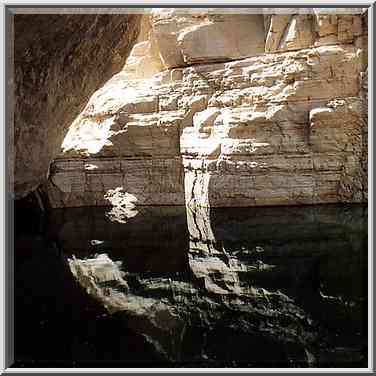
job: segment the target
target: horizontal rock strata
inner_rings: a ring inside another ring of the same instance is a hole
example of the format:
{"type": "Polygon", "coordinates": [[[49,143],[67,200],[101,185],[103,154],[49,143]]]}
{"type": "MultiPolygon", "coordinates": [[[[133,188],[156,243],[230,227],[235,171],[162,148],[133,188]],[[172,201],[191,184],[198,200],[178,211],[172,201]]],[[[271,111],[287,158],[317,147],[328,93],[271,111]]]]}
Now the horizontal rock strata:
{"type": "Polygon", "coordinates": [[[288,15],[215,15],[205,12],[182,15],[170,10],[152,13],[145,38],[135,46],[124,69],[93,95],[86,108],[72,125],[63,145],[63,152],[55,163],[47,190],[52,206],[102,205],[107,190],[119,187],[136,196],[140,205],[161,204],[188,204],[213,207],[309,204],[344,202],[363,202],[367,200],[367,179],[366,40],[365,16],[360,14],[325,14],[316,10],[310,14],[288,15]],[[253,38],[242,50],[231,38],[238,39],[246,29],[253,38]],[[224,33],[231,27],[239,34],[224,33]]]}

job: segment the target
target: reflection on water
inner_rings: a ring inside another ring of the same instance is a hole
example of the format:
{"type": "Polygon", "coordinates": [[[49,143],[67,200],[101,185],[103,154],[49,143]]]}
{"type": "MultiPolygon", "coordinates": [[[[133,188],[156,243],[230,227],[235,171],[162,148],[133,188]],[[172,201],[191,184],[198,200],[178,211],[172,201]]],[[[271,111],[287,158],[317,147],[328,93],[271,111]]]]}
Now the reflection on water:
{"type": "Polygon", "coordinates": [[[113,222],[117,222],[125,224],[127,222],[128,218],[132,218],[138,214],[138,212],[136,209],[136,204],[137,200],[136,196],[124,191],[123,187],[116,187],[118,188],[108,190],[104,197],[106,199],[111,203],[112,209],[105,215],[113,222]]]}
{"type": "MultiPolygon", "coordinates": [[[[43,281],[41,285],[51,284],[50,290],[64,305],[52,310],[47,307],[45,317],[57,316],[56,323],[64,316],[62,343],[77,342],[76,352],[44,359],[61,359],[64,364],[128,367],[136,366],[193,367],[347,367],[364,367],[367,363],[367,285],[367,212],[364,206],[331,206],[300,207],[221,209],[166,207],[137,207],[138,215],[127,219],[127,223],[111,222],[106,216],[107,208],[87,208],[55,210],[49,219],[48,235],[35,255],[23,258],[23,272],[43,281]],[[56,270],[61,274],[60,283],[56,283],[56,270]],[[51,261],[57,269],[50,275],[51,266],[51,261]],[[35,257],[40,263],[35,274],[35,257]],[[72,315],[77,315],[72,325],[72,315]]],[[[19,360],[29,366],[31,355],[23,348],[19,360]]],[[[21,287],[18,302],[24,301],[21,287]]]]}

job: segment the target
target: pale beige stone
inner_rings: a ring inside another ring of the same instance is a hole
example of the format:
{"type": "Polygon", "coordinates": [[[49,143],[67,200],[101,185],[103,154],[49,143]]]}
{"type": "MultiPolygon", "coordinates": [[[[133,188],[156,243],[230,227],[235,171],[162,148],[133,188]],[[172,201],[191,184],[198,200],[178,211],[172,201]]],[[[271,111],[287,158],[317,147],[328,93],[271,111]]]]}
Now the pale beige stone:
{"type": "Polygon", "coordinates": [[[162,63],[159,58],[154,52],[150,41],[144,41],[135,45],[132,50],[126,64],[123,69],[123,72],[127,75],[129,79],[146,79],[150,78],[162,70],[162,63]]]}
{"type": "Polygon", "coordinates": [[[178,45],[181,49],[184,62],[187,64],[216,61],[223,61],[241,58],[261,54],[264,50],[264,29],[262,16],[258,15],[224,15],[222,19],[199,25],[189,28],[181,33],[178,38],[178,45]]]}
{"type": "Polygon", "coordinates": [[[152,20],[152,30],[151,40],[159,54],[161,61],[166,68],[179,67],[196,63],[237,59],[262,53],[264,49],[264,28],[262,15],[223,15],[215,17],[203,13],[200,18],[190,14],[182,15],[171,10],[159,10],[154,12],[152,20]]]}
{"type": "Polygon", "coordinates": [[[330,35],[334,35],[337,34],[338,26],[338,16],[334,14],[327,14],[319,12],[315,13],[316,19],[316,23],[315,28],[320,38],[330,35]]]}
{"type": "Polygon", "coordinates": [[[200,112],[196,112],[193,117],[193,126],[197,128],[200,132],[205,132],[209,131],[210,133],[210,129],[213,125],[216,119],[221,113],[219,109],[213,108],[209,108],[205,110],[200,112]]]}
{"type": "Polygon", "coordinates": [[[268,27],[266,40],[265,45],[265,52],[274,52],[278,50],[283,34],[288,25],[289,21],[291,17],[290,15],[280,14],[282,15],[270,15],[270,23],[268,23],[268,27]]]}
{"type": "MultiPolygon", "coordinates": [[[[234,22],[234,16],[214,16],[204,12],[197,15],[182,15],[172,9],[153,12],[149,41],[142,41],[133,49],[130,60],[139,59],[157,47],[165,68],[150,78],[136,79],[123,72],[117,75],[92,97],[86,108],[72,126],[64,144],[64,152],[55,163],[47,191],[53,206],[106,205],[106,191],[120,187],[137,198],[139,204],[188,204],[196,207],[285,205],[348,202],[362,202],[367,200],[367,73],[364,56],[364,47],[359,38],[367,39],[359,30],[360,15],[329,15],[322,11],[309,14],[271,15],[266,21],[266,50],[271,53],[251,54],[243,59],[231,53],[225,56],[226,61],[214,62],[220,55],[212,55],[204,39],[212,39],[217,51],[231,51],[230,45],[221,30],[227,22],[234,22]],[[203,44],[192,43],[198,35],[203,44]],[[164,39],[165,33],[171,33],[170,39],[164,39]],[[187,61],[196,65],[186,67],[187,61]]],[[[251,15],[240,17],[245,26],[251,15]]],[[[252,27],[259,28],[256,16],[252,27]]]]}
{"type": "Polygon", "coordinates": [[[312,22],[312,15],[293,15],[289,21],[289,23],[280,41],[280,50],[293,50],[310,47],[313,43],[312,22]]]}
{"type": "Polygon", "coordinates": [[[313,20],[312,15],[299,15],[295,14],[291,15],[282,14],[270,15],[270,23],[267,32],[265,47],[265,52],[271,52],[291,50],[295,50],[310,47],[314,43],[313,26],[313,20]]]}

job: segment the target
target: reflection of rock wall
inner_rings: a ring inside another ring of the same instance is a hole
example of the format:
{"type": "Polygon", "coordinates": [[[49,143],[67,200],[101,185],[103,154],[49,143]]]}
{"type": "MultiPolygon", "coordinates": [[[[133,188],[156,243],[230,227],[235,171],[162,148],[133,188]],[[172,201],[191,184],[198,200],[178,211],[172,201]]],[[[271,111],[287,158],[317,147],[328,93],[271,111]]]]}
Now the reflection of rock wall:
{"type": "Polygon", "coordinates": [[[140,204],[196,204],[215,207],[329,203],[338,202],[364,202],[367,198],[367,131],[367,116],[365,108],[367,37],[365,16],[358,14],[330,14],[314,9],[311,14],[220,15],[201,10],[191,14],[182,14],[174,10],[164,9],[153,13],[144,39],[135,46],[124,69],[94,95],[86,108],[73,124],[63,144],[64,151],[56,161],[48,192],[53,206],[101,205],[106,191],[120,186],[137,197],[140,204]],[[81,167],[87,162],[94,165],[97,160],[99,168],[88,171],[81,167]],[[102,161],[107,163],[106,170],[100,167],[102,161]]]}
{"type": "Polygon", "coordinates": [[[255,364],[267,356],[258,355],[273,348],[277,350],[269,359],[269,365],[291,359],[301,364],[308,364],[305,348],[310,348],[315,337],[314,329],[306,324],[306,314],[286,296],[280,293],[270,293],[264,290],[260,293],[256,292],[250,297],[231,297],[218,299],[204,294],[200,289],[189,283],[169,278],[147,278],[119,271],[117,264],[105,255],[100,255],[96,258],[83,260],[75,259],[70,260],[69,264],[73,274],[90,295],[99,300],[110,312],[123,312],[124,319],[133,330],[141,334],[155,347],[155,351],[169,361],[186,363],[195,362],[220,364],[231,361],[236,364],[242,361],[250,361],[249,352],[253,352],[253,357],[255,364]],[[221,346],[213,347],[214,336],[222,336],[227,339],[236,336],[241,336],[248,347],[246,353],[233,354],[222,358],[221,354],[225,349],[221,346]],[[195,341],[192,341],[192,336],[196,336],[195,341]]]}
{"type": "MultiPolygon", "coordinates": [[[[258,277],[264,275],[269,275],[269,282],[263,277],[259,282],[266,283],[270,288],[274,283],[283,291],[287,292],[295,284],[298,289],[301,282],[299,273],[311,272],[321,276],[327,282],[308,285],[317,295],[321,286],[325,295],[334,295],[335,290],[349,299],[357,299],[364,294],[362,283],[359,278],[363,272],[361,263],[367,252],[367,213],[365,207],[344,207],[331,206],[327,207],[309,207],[234,209],[187,208],[187,220],[190,237],[190,266],[194,273],[208,279],[211,286],[217,278],[220,284],[221,278],[226,279],[226,274],[235,276],[228,278],[238,282],[237,290],[240,286],[241,276],[258,284],[258,277]],[[320,271],[321,264],[325,271],[328,264],[333,264],[337,259],[352,260],[356,262],[329,274],[320,271]],[[354,278],[349,278],[347,283],[336,283],[336,279],[342,279],[352,274],[354,278]],[[317,260],[321,260],[316,271],[311,270],[317,260]],[[286,278],[285,282],[275,281],[275,277],[286,278]],[[356,279],[360,283],[355,287],[356,279]]],[[[228,293],[233,287],[229,286],[228,293]]]]}
{"type": "Polygon", "coordinates": [[[186,216],[189,234],[182,236],[185,219],[184,210],[170,208],[160,209],[140,209],[141,213],[124,225],[106,221],[101,209],[77,209],[61,222],[56,222],[57,240],[66,256],[70,258],[69,265],[78,282],[110,312],[122,314],[129,328],[144,336],[162,358],[179,363],[223,364],[231,360],[237,365],[259,361],[268,367],[277,362],[305,365],[310,364],[323,365],[327,362],[360,361],[363,355],[367,329],[364,324],[366,263],[367,217],[365,207],[318,207],[230,209],[187,208],[186,216]],[[231,338],[239,338],[229,347],[227,340],[231,338]]]}
{"type": "Polygon", "coordinates": [[[315,355],[317,362],[327,362],[332,357],[338,361],[360,359],[366,345],[367,325],[363,320],[366,311],[367,290],[366,286],[367,274],[367,209],[361,206],[349,207],[323,206],[325,207],[311,207],[232,209],[187,208],[187,220],[190,236],[189,265],[195,277],[202,281],[207,291],[213,294],[238,296],[242,299],[251,296],[263,296],[267,299],[280,291],[291,299],[317,322],[331,328],[327,338],[320,338],[329,348],[319,350],[315,355]],[[338,346],[338,342],[345,346],[338,346]]]}
{"type": "Polygon", "coordinates": [[[186,215],[185,217],[184,208],[176,207],[148,207],[138,208],[136,215],[128,219],[125,224],[109,216],[110,208],[76,208],[65,211],[52,211],[49,231],[65,250],[71,250],[76,257],[81,259],[91,257],[99,253],[109,253],[114,260],[121,260],[128,270],[132,272],[159,271],[183,272],[188,270],[186,215]]]}

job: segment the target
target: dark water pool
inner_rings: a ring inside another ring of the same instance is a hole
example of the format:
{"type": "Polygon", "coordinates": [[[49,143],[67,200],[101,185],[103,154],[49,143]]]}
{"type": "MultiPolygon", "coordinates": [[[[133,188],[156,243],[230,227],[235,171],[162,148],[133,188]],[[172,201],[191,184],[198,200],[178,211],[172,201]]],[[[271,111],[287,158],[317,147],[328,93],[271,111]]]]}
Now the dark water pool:
{"type": "Polygon", "coordinates": [[[191,209],[183,207],[144,207],[123,223],[116,222],[107,208],[85,208],[53,210],[46,219],[27,217],[20,211],[16,212],[15,247],[15,366],[24,367],[367,367],[367,207],[358,205],[311,207],[249,208],[235,209],[191,209]]]}

